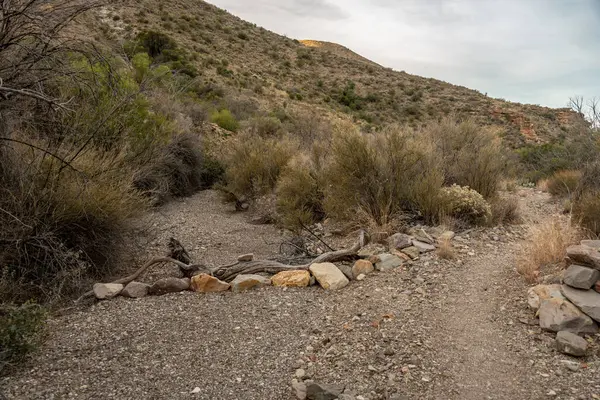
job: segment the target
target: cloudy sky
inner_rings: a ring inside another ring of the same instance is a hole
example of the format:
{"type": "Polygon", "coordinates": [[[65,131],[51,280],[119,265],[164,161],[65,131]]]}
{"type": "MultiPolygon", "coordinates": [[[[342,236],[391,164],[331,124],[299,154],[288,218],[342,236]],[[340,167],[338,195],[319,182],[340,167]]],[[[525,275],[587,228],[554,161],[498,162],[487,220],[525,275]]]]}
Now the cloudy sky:
{"type": "Polygon", "coordinates": [[[291,38],[323,40],[341,44],[382,65],[422,76],[432,77],[486,92],[491,96],[515,101],[559,107],[564,106],[572,95],[600,96],[600,0],[208,0],[212,3],[244,19],[291,38]]]}

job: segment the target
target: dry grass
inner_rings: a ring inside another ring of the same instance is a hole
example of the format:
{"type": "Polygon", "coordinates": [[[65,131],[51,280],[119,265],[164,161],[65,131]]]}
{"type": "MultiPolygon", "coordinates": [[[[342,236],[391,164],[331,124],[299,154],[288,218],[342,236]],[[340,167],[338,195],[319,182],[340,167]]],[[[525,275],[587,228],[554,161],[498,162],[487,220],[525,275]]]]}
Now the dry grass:
{"type": "Polygon", "coordinates": [[[455,253],[450,240],[445,239],[441,241],[440,241],[437,248],[436,253],[440,258],[448,260],[454,260],[456,257],[455,253]]]}
{"type": "Polygon", "coordinates": [[[518,259],[517,270],[528,282],[535,283],[543,272],[550,272],[559,268],[563,263],[566,252],[566,248],[570,245],[577,242],[580,235],[579,231],[571,225],[565,221],[554,220],[545,223],[534,229],[529,242],[518,259]]]}
{"type": "Polygon", "coordinates": [[[564,170],[554,173],[546,182],[548,192],[554,196],[561,197],[571,197],[576,191],[581,181],[582,177],[581,171],[575,170],[564,170]]]}
{"type": "Polygon", "coordinates": [[[498,196],[490,201],[491,211],[491,221],[492,225],[513,224],[519,224],[522,220],[519,210],[519,203],[518,198],[513,196],[507,197],[502,197],[498,196]]]}

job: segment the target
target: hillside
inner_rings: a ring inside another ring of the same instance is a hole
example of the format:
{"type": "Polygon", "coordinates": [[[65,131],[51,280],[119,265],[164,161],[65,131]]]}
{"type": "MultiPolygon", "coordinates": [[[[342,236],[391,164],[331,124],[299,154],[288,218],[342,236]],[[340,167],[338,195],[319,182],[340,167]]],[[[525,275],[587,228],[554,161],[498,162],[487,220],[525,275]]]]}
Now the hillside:
{"type": "Polygon", "coordinates": [[[177,1],[165,3],[150,0],[139,3],[123,2],[97,11],[95,20],[87,19],[85,29],[93,28],[96,40],[118,47],[125,40],[133,39],[138,32],[149,30],[160,31],[170,36],[183,48],[188,50],[191,61],[199,70],[199,77],[206,85],[216,85],[258,104],[267,112],[291,104],[307,106],[318,112],[349,116],[366,130],[375,129],[389,123],[408,123],[414,126],[447,114],[470,116],[480,123],[503,128],[506,142],[513,147],[519,147],[526,143],[543,143],[560,136],[578,117],[568,109],[554,109],[532,105],[525,105],[491,98],[477,91],[434,79],[428,79],[383,67],[337,44],[308,40],[300,41],[281,36],[242,20],[204,1],[177,1]]]}

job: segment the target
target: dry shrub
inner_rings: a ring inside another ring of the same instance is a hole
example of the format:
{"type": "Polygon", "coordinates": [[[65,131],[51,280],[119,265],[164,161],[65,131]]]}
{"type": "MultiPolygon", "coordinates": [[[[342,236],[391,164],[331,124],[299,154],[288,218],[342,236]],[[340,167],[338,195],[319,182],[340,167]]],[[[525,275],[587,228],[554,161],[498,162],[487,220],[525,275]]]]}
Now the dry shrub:
{"type": "Polygon", "coordinates": [[[223,173],[223,169],[218,162],[203,153],[200,138],[191,134],[181,134],[175,136],[169,144],[163,148],[158,150],[159,154],[137,172],[133,182],[135,187],[153,199],[154,204],[161,204],[174,197],[188,196],[199,190],[208,188],[218,181],[223,173]]]}
{"type": "Polygon", "coordinates": [[[469,120],[458,123],[449,116],[436,123],[431,123],[425,128],[424,135],[434,144],[437,155],[441,160],[446,185],[456,184],[462,186],[467,186],[478,192],[486,199],[494,197],[505,175],[508,161],[499,139],[493,132],[469,120]]]}
{"type": "Polygon", "coordinates": [[[578,187],[582,177],[581,171],[573,170],[565,170],[554,173],[547,181],[547,191],[554,196],[561,197],[569,197],[575,193],[578,187]]]}
{"type": "Polygon", "coordinates": [[[522,222],[519,210],[519,203],[518,198],[513,196],[509,197],[503,197],[497,196],[489,201],[491,209],[491,221],[492,225],[513,224],[522,222]]]}
{"type": "Polygon", "coordinates": [[[448,260],[452,260],[456,258],[453,247],[452,246],[450,240],[446,239],[444,239],[438,243],[438,247],[437,248],[436,253],[440,258],[448,260]]]}
{"type": "Polygon", "coordinates": [[[530,283],[536,282],[540,274],[542,269],[548,269],[557,268],[563,263],[566,252],[566,248],[577,241],[579,237],[579,232],[569,224],[558,220],[553,220],[543,224],[533,230],[529,243],[524,249],[517,262],[517,271],[530,283]]]}
{"type": "Polygon", "coordinates": [[[222,156],[225,167],[225,182],[224,189],[238,198],[254,198],[268,193],[274,189],[280,174],[289,161],[297,151],[297,144],[290,138],[286,136],[280,138],[276,137],[264,138],[247,132],[240,135],[233,140],[222,156]]]}
{"type": "Polygon", "coordinates": [[[464,221],[470,224],[481,225],[488,223],[491,218],[491,208],[488,202],[476,191],[468,187],[464,187],[454,184],[449,187],[445,187],[440,190],[438,200],[443,211],[444,215],[450,216],[459,220],[464,221]]]}
{"type": "Polygon", "coordinates": [[[572,206],[574,219],[579,223],[581,227],[596,236],[600,235],[600,192],[594,191],[586,192],[579,196],[572,206]]]}

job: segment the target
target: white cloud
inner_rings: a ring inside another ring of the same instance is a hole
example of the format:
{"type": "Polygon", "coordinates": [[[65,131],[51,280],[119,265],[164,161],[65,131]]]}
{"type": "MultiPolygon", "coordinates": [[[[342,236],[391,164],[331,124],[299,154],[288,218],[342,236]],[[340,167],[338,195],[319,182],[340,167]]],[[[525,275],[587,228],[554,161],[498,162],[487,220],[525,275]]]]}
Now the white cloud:
{"type": "Polygon", "coordinates": [[[553,106],[564,106],[570,96],[578,94],[590,97],[600,95],[600,42],[600,7],[596,0],[330,0],[258,0],[252,1],[212,0],[213,3],[241,17],[278,33],[301,39],[325,40],[339,43],[380,64],[415,74],[440,79],[511,100],[553,106]]]}

